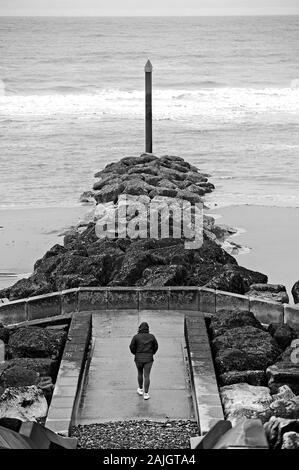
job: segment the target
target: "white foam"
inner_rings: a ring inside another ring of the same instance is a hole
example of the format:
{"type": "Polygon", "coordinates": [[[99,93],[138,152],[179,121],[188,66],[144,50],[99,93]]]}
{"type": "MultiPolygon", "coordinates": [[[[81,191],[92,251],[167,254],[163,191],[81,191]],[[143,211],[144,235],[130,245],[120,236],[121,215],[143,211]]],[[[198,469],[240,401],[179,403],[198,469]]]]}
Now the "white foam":
{"type": "MultiPolygon", "coordinates": [[[[249,115],[262,116],[266,113],[274,115],[281,112],[286,113],[291,113],[297,116],[299,112],[299,88],[272,88],[260,89],[238,88],[220,88],[202,89],[194,91],[163,89],[154,89],[153,94],[155,112],[154,116],[156,120],[167,119],[188,119],[195,116],[200,117],[202,124],[206,123],[208,125],[227,122],[234,119],[248,120],[249,115]]],[[[25,96],[9,95],[1,96],[1,81],[0,84],[0,103],[2,116],[7,118],[33,116],[53,116],[61,114],[76,115],[79,119],[91,118],[98,119],[108,115],[130,118],[144,118],[144,92],[139,90],[127,91],[114,89],[106,90],[99,90],[96,94],[40,95],[31,95],[25,96]]]]}
{"type": "Polygon", "coordinates": [[[291,82],[291,88],[299,88],[299,79],[293,79],[291,82]]]}

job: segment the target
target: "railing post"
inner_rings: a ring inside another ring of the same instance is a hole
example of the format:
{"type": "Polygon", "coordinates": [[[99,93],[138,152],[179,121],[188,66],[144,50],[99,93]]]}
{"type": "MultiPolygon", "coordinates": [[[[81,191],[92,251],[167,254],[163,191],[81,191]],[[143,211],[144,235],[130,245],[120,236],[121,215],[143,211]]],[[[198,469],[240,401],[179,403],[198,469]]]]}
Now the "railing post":
{"type": "Polygon", "coordinates": [[[145,142],[145,153],[153,153],[152,136],[152,72],[153,68],[149,59],[145,66],[145,142]]]}

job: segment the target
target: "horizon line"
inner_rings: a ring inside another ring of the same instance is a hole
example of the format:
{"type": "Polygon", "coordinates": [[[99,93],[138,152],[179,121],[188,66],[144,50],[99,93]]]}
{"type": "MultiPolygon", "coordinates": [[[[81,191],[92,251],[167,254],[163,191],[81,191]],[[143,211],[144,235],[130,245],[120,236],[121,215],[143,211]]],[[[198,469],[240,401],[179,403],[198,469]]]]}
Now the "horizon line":
{"type": "Polygon", "coordinates": [[[54,18],[90,18],[94,17],[98,18],[102,17],[109,18],[160,18],[158,17],[174,18],[189,17],[187,18],[204,17],[261,17],[294,16],[299,16],[299,10],[298,13],[250,13],[242,14],[238,13],[210,14],[183,14],[171,15],[165,14],[137,15],[132,14],[128,15],[95,14],[31,14],[4,14],[0,12],[0,17],[13,18],[29,17],[34,18],[34,17],[45,18],[51,17],[54,18]]]}

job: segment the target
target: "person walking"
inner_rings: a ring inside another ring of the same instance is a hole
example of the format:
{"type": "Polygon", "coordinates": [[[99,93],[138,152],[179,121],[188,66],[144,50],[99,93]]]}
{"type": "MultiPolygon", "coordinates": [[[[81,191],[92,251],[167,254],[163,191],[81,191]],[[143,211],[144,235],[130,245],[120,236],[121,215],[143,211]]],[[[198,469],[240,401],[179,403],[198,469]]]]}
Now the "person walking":
{"type": "Polygon", "coordinates": [[[148,400],[150,397],[148,392],[150,384],[150,373],[153,363],[154,359],[154,355],[158,349],[158,343],[154,335],[149,332],[149,327],[148,323],[144,322],[139,325],[138,333],[132,339],[130,345],[130,349],[131,353],[135,355],[135,363],[137,368],[138,374],[138,387],[137,392],[139,395],[143,395],[144,400],[148,400]]]}

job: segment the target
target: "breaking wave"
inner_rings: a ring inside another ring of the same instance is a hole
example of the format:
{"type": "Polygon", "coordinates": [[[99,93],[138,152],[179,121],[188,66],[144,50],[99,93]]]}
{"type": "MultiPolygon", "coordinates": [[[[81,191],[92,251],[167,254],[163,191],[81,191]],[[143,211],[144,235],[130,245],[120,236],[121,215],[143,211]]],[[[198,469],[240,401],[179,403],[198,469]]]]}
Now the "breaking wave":
{"type": "MultiPolygon", "coordinates": [[[[293,80],[291,88],[267,88],[263,89],[243,88],[203,88],[191,91],[180,89],[157,89],[153,91],[154,118],[158,120],[165,119],[183,119],[196,116],[216,121],[221,120],[225,122],[238,118],[246,120],[253,115],[257,117],[266,113],[275,116],[282,112],[298,115],[299,109],[299,80],[293,80]]],[[[130,118],[144,118],[144,92],[139,90],[128,91],[116,89],[110,89],[98,90],[94,93],[79,93],[77,88],[72,87],[58,86],[60,93],[45,95],[5,95],[5,88],[3,80],[0,84],[0,95],[1,117],[7,119],[18,116],[49,116],[58,114],[79,115],[86,117],[109,115],[130,118]]]]}

